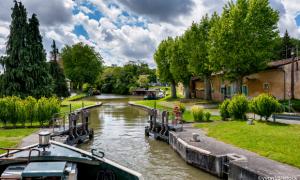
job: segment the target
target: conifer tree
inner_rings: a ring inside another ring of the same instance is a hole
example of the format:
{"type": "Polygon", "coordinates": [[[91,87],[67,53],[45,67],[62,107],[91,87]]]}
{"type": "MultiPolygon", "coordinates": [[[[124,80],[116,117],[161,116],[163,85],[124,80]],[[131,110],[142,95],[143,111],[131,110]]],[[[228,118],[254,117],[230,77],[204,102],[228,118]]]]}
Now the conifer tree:
{"type": "Polygon", "coordinates": [[[59,53],[58,49],[54,40],[51,46],[52,48],[51,54],[50,69],[50,73],[54,81],[54,87],[53,89],[55,94],[59,97],[67,97],[70,95],[68,89],[65,76],[63,70],[58,63],[57,58],[58,60],[59,53]]]}
{"type": "MultiPolygon", "coordinates": [[[[27,80],[25,75],[23,69],[22,65],[27,63],[22,63],[22,61],[28,61],[28,54],[26,46],[27,44],[26,40],[27,24],[27,14],[26,10],[22,4],[14,0],[14,7],[12,8],[12,12],[11,16],[12,20],[10,27],[10,32],[6,48],[6,52],[7,56],[3,62],[4,68],[5,70],[2,79],[3,80],[2,87],[4,95],[11,95],[24,96],[27,92],[26,93],[25,83],[27,80]]],[[[30,84],[30,79],[29,82],[30,84]]]]}
{"type": "Polygon", "coordinates": [[[291,58],[291,54],[293,46],[292,42],[287,30],[286,31],[283,38],[282,39],[282,51],[281,58],[284,59],[291,58]]]}
{"type": "Polygon", "coordinates": [[[32,88],[29,89],[29,95],[33,96],[38,98],[44,96],[48,97],[51,96],[52,92],[52,78],[49,72],[49,67],[46,61],[46,55],[42,42],[42,36],[40,35],[39,28],[39,22],[36,16],[36,14],[33,14],[31,18],[29,20],[27,39],[28,44],[27,46],[29,57],[29,63],[28,70],[25,75],[26,76],[30,77],[33,81],[32,88]]]}
{"type": "Polygon", "coordinates": [[[10,27],[10,32],[7,44],[6,51],[7,56],[3,60],[4,73],[3,75],[2,82],[3,95],[14,95],[22,97],[33,96],[38,98],[44,96],[51,96],[52,90],[52,79],[49,73],[49,68],[46,62],[46,55],[42,43],[42,38],[39,31],[39,22],[34,13],[30,19],[28,24],[27,19],[27,14],[26,9],[21,2],[14,1],[14,6],[12,9],[12,21],[10,27]]]}

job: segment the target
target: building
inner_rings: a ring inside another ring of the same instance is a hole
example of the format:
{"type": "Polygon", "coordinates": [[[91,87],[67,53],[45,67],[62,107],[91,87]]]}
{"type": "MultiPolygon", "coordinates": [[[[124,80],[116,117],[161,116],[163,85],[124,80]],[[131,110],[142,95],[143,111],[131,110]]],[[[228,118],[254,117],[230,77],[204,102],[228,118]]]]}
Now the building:
{"type": "MultiPolygon", "coordinates": [[[[294,99],[300,99],[300,60],[297,58],[293,61],[292,57],[291,59],[287,59],[275,61],[269,63],[267,69],[244,77],[243,80],[242,92],[250,98],[254,97],[262,93],[268,93],[276,97],[277,99],[282,100],[290,99],[294,91],[294,99]],[[294,88],[292,85],[294,80],[294,88]],[[292,73],[294,75],[292,78],[292,73]],[[293,66],[294,72],[292,69],[293,66]]],[[[216,101],[222,101],[227,98],[231,98],[235,93],[236,82],[230,82],[224,79],[222,73],[218,73],[213,75],[211,79],[212,93],[212,99],[216,101]]],[[[204,83],[202,79],[194,77],[191,81],[190,85],[192,97],[202,99],[204,96],[204,83]]]]}

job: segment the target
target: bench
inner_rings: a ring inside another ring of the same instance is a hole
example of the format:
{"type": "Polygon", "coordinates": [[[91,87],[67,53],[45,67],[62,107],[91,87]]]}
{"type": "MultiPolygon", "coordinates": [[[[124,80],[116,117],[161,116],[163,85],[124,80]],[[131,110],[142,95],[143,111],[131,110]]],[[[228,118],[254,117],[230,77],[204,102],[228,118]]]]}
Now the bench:
{"type": "Polygon", "coordinates": [[[276,119],[291,120],[299,120],[300,122],[300,115],[285,114],[273,114],[272,116],[274,123],[276,120],[276,119]]]}

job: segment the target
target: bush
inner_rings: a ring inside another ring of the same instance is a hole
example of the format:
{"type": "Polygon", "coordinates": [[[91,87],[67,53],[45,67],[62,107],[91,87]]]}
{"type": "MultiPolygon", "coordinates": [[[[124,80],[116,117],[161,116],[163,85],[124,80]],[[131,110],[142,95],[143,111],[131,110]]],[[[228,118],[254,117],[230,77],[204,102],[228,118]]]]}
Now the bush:
{"type": "Polygon", "coordinates": [[[39,99],[36,105],[37,117],[40,124],[40,125],[44,125],[44,123],[51,123],[50,119],[51,120],[54,114],[58,113],[60,109],[60,105],[59,101],[56,97],[52,97],[48,99],[44,97],[43,97],[39,99]]]}
{"type": "Polygon", "coordinates": [[[180,103],[175,104],[179,107],[179,109],[183,115],[184,111],[185,113],[186,108],[184,104],[179,102],[180,103]]]}
{"type": "Polygon", "coordinates": [[[7,101],[7,99],[5,98],[1,98],[0,101],[0,108],[1,106],[0,111],[0,120],[4,125],[5,126],[6,126],[8,114],[7,101]]]}
{"type": "Polygon", "coordinates": [[[26,101],[25,105],[26,103],[25,107],[27,116],[26,114],[26,120],[28,123],[29,121],[31,126],[32,126],[32,122],[35,120],[36,116],[36,111],[35,106],[37,102],[37,100],[31,96],[29,96],[24,100],[26,101]]]}
{"type": "Polygon", "coordinates": [[[271,96],[267,94],[262,94],[252,99],[250,103],[250,110],[254,113],[259,115],[267,120],[273,113],[282,111],[281,110],[281,106],[278,100],[272,96],[271,96]]]}
{"type": "Polygon", "coordinates": [[[85,93],[87,93],[92,87],[93,86],[88,83],[84,83],[82,87],[82,91],[85,93]]]}
{"type": "Polygon", "coordinates": [[[228,104],[231,102],[229,101],[231,100],[228,99],[224,100],[222,104],[219,106],[220,114],[222,118],[222,120],[225,120],[230,117],[228,110],[228,104]]]}
{"type": "Polygon", "coordinates": [[[206,121],[210,121],[211,113],[207,111],[207,112],[204,113],[204,116],[206,121]]]}
{"type": "Polygon", "coordinates": [[[39,121],[42,126],[45,122],[50,122],[49,120],[52,118],[53,114],[58,113],[60,110],[60,102],[56,97],[48,98],[43,97],[37,101],[36,99],[32,97],[28,97],[25,99],[20,99],[19,97],[13,96],[7,96],[9,97],[1,98],[0,101],[0,117],[1,123],[2,121],[5,127],[8,122],[14,126],[21,123],[24,127],[27,121],[29,124],[30,122],[31,126],[33,121],[39,121]]]}
{"type": "Polygon", "coordinates": [[[230,117],[234,118],[235,119],[240,119],[245,120],[246,118],[246,114],[249,108],[248,105],[248,101],[245,95],[235,95],[232,99],[228,105],[228,110],[230,117]]]}
{"type": "Polygon", "coordinates": [[[194,120],[195,121],[200,122],[198,121],[203,121],[203,119],[204,113],[202,108],[198,106],[193,106],[191,109],[191,110],[194,120]]]}

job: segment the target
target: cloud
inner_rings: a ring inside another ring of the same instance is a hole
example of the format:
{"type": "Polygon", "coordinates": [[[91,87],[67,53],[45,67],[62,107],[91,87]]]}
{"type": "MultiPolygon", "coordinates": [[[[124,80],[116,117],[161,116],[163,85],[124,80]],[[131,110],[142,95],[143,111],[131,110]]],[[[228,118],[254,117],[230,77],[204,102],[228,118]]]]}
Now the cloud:
{"type": "Polygon", "coordinates": [[[139,15],[144,15],[148,17],[152,20],[158,22],[165,22],[178,23],[176,19],[177,17],[182,16],[189,15],[191,12],[195,3],[191,0],[142,0],[144,1],[138,0],[118,0],[118,2],[125,6],[130,10],[135,13],[139,15]]]}
{"type": "MultiPolygon", "coordinates": [[[[40,30],[43,37],[44,47],[48,53],[51,47],[52,39],[56,40],[58,47],[62,48],[65,45],[71,45],[78,42],[83,42],[92,46],[101,54],[107,64],[117,64],[121,65],[131,60],[138,60],[146,62],[154,67],[153,54],[160,41],[170,36],[174,37],[180,35],[190,26],[193,21],[198,22],[204,14],[211,14],[215,11],[221,13],[224,5],[229,0],[52,0],[48,1],[40,0],[22,0],[28,12],[28,16],[35,12],[40,20],[40,30]],[[87,32],[82,34],[83,29],[87,32]]],[[[292,37],[300,38],[300,30],[296,23],[295,19],[300,13],[300,7],[299,0],[270,0],[271,6],[280,12],[279,30],[282,34],[287,28],[292,37]]],[[[9,31],[11,8],[13,5],[13,0],[0,0],[0,55],[4,53],[5,45],[9,31]]]]}

